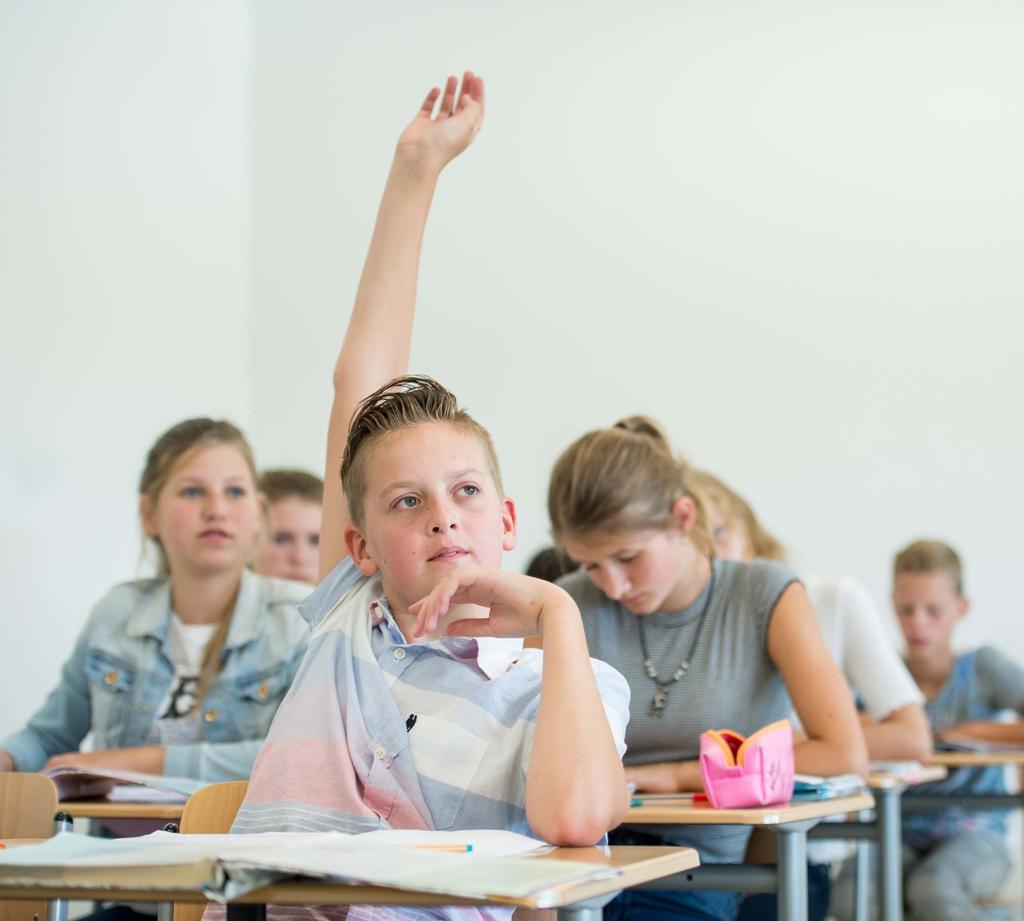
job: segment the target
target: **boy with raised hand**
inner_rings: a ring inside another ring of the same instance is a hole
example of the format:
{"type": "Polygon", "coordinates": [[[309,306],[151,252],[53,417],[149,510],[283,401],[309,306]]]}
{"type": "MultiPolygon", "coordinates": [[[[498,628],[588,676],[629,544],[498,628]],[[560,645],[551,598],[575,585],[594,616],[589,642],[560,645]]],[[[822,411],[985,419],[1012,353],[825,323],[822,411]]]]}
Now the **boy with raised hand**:
{"type": "MultiPolygon", "coordinates": [[[[530,833],[558,845],[593,845],[621,821],[628,807],[621,759],[629,690],[618,673],[588,656],[578,609],[566,593],[551,584],[498,569],[503,551],[515,546],[516,508],[504,493],[491,439],[440,384],[426,377],[404,377],[409,356],[420,246],[435,183],[444,166],[469,145],[483,122],[483,80],[467,72],[458,93],[455,77],[431,93],[399,140],[334,379],[320,548],[320,586],[301,608],[313,631],[309,651],[260,753],[234,831],[500,828],[530,833]],[[545,651],[522,649],[521,636],[542,633],[545,651]]],[[[508,911],[449,909],[450,915],[505,917],[508,911]]]]}

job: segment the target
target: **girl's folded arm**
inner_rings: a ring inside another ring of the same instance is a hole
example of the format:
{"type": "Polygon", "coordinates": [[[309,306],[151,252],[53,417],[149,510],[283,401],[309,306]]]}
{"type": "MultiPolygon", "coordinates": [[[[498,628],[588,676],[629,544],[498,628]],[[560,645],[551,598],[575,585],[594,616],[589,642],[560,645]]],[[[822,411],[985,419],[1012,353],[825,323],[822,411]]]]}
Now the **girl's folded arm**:
{"type": "Polygon", "coordinates": [[[847,773],[866,775],[868,767],[866,745],[859,724],[849,687],[825,644],[805,590],[799,583],[793,583],[783,592],[776,605],[768,629],[768,653],[783,677],[792,701],[807,734],[807,739],[795,745],[796,767],[798,772],[829,776],[847,773]]]}

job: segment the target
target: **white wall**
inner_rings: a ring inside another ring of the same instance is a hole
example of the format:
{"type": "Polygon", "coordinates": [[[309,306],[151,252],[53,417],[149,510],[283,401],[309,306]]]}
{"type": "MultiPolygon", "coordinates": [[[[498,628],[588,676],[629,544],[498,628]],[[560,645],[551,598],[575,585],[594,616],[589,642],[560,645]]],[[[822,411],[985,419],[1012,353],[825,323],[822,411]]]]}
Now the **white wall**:
{"type": "Polygon", "coordinates": [[[582,431],[639,410],[659,417],[690,457],[732,480],[809,569],[861,576],[882,600],[891,551],[919,533],[948,537],[964,551],[977,616],[963,629],[964,644],[992,639],[1024,661],[1016,617],[1024,602],[1017,562],[1024,438],[1019,411],[1024,199],[1022,109],[1024,10],[1015,2],[810,3],[580,2],[342,4],[323,2],[142,6],[107,3],[93,8],[6,1],[0,31],[0,115],[14,142],[0,143],[0,290],[4,321],[2,380],[17,405],[4,411],[1,584],[6,587],[0,733],[15,726],[39,699],[22,689],[48,683],[87,606],[109,583],[134,573],[133,483],[152,435],[189,412],[227,413],[247,425],[263,463],[321,465],[331,366],[348,314],[394,139],[429,85],[468,65],[488,78],[488,121],[474,148],[443,177],[426,242],[414,366],[447,382],[494,433],[523,525],[513,567],[546,540],[545,479],[557,452],[582,431]]]}
{"type": "Polygon", "coordinates": [[[1016,2],[699,3],[641,2],[407,3],[266,3],[253,6],[254,309],[255,427],[264,456],[319,465],[331,367],[353,295],[394,139],[430,85],[468,65],[487,77],[488,119],[474,147],[442,179],[426,243],[413,367],[446,381],[493,431],[521,517],[521,545],[508,562],[517,565],[546,540],[545,479],[557,452],[583,431],[641,410],[661,419],[690,458],[717,471],[746,493],[806,569],[861,577],[884,604],[891,553],[919,534],[947,537],[963,551],[977,615],[963,627],[962,642],[996,641],[1024,661],[1024,583],[1019,575],[1024,427],[1020,421],[1024,214],[1023,8],[1016,2]]]}
{"type": "Polygon", "coordinates": [[[0,459],[0,736],[16,728],[39,705],[93,602],[112,584],[136,576],[141,542],[135,516],[136,486],[146,450],[159,432],[185,416],[208,413],[249,420],[248,109],[248,20],[242,2],[142,4],[130,0],[88,4],[4,0],[0,5],[0,392],[3,444],[0,459]]]}

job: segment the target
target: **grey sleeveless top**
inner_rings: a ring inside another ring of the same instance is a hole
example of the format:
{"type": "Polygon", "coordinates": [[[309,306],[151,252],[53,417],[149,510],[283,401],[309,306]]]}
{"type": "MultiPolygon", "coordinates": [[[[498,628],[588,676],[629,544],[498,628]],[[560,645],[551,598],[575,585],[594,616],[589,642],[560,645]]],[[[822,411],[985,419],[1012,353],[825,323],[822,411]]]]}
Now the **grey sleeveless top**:
{"type": "MultiPolygon", "coordinates": [[[[773,562],[742,563],[715,559],[713,592],[689,670],[671,689],[662,716],[650,715],[649,708],[658,686],[645,674],[637,617],[602,593],[581,569],[558,581],[580,607],[590,655],[609,663],[625,677],[632,691],[624,761],[628,765],[698,759],[700,734],[707,729],[731,729],[746,735],[769,723],[788,716],[791,708],[786,688],[767,651],[767,632],[772,614],[782,592],[797,578],[787,566],[773,562]]],[[[690,651],[711,586],[711,581],[698,598],[682,612],[642,615],[648,650],[660,679],[667,680],[690,651]]],[[[742,862],[750,828],[719,826],[647,826],[640,830],[660,836],[670,843],[697,848],[704,863],[742,862]]]]}

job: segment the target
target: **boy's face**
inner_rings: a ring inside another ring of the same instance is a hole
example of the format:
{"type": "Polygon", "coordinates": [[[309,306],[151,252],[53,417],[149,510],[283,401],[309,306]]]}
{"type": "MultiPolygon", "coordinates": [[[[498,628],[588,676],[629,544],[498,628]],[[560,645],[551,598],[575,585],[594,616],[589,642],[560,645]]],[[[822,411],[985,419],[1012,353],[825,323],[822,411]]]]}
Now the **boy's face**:
{"type": "Polygon", "coordinates": [[[500,494],[492,476],[485,450],[477,438],[444,423],[432,422],[396,432],[370,449],[362,528],[350,525],[346,533],[347,547],[364,576],[380,571],[389,602],[403,611],[430,592],[442,576],[457,568],[499,568],[503,551],[515,547],[515,511],[512,501],[500,494]]]}
{"type": "Polygon", "coordinates": [[[316,584],[318,569],[318,551],[321,511],[320,504],[293,494],[280,499],[266,507],[266,528],[256,555],[256,569],[261,574],[316,584]]]}
{"type": "Polygon", "coordinates": [[[924,660],[950,651],[952,633],[957,623],[966,615],[969,605],[967,599],[957,592],[953,578],[944,572],[926,573],[902,573],[896,576],[892,596],[894,610],[907,646],[908,656],[912,659],[924,660]]]}

